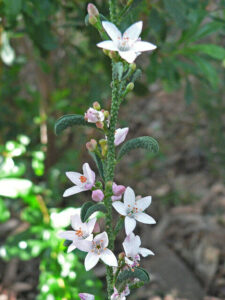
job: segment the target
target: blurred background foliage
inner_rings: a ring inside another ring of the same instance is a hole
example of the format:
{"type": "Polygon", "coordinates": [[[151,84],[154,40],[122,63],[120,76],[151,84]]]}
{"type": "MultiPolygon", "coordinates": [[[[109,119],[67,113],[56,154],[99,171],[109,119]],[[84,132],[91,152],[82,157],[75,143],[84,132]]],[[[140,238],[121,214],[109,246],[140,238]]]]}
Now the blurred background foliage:
{"type": "MultiPolygon", "coordinates": [[[[58,138],[54,135],[54,121],[62,115],[69,113],[83,113],[92,102],[98,101],[107,107],[110,94],[110,61],[95,45],[101,39],[94,28],[85,24],[86,8],[89,1],[69,0],[0,0],[0,57],[0,98],[1,102],[0,119],[0,223],[6,222],[11,218],[20,219],[25,226],[1,241],[2,246],[0,252],[1,258],[7,261],[17,256],[22,260],[28,260],[38,257],[40,264],[38,292],[38,299],[77,299],[78,290],[92,292],[102,300],[101,283],[90,272],[86,273],[80,261],[81,253],[66,255],[64,246],[56,237],[58,231],[70,224],[54,224],[60,213],[66,218],[74,211],[75,200],[63,200],[62,195],[66,182],[64,171],[71,169],[75,170],[80,168],[80,163],[87,138],[75,129],[58,138]]],[[[139,61],[144,75],[135,85],[134,93],[141,98],[149,94],[149,88],[159,85],[168,92],[182,89],[183,99],[188,106],[197,105],[199,113],[199,126],[201,126],[201,114],[207,119],[207,140],[202,139],[202,149],[208,157],[212,170],[219,176],[224,176],[223,170],[225,141],[224,136],[224,115],[225,107],[223,93],[225,59],[224,38],[225,22],[225,1],[195,0],[134,0],[131,7],[121,19],[120,27],[122,30],[134,22],[141,19],[145,22],[142,39],[150,41],[158,46],[156,51],[139,61]]],[[[94,2],[102,14],[108,17],[108,1],[98,0],[94,2]]],[[[119,1],[122,7],[127,1],[119,1]]]]}

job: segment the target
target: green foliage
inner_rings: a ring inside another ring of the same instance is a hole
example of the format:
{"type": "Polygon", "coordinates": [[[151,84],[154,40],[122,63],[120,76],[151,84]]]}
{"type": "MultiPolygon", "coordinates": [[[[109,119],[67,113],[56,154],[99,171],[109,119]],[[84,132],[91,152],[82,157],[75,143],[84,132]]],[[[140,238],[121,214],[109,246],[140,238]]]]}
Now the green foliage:
{"type": "Polygon", "coordinates": [[[103,180],[104,180],[104,171],[103,164],[100,158],[96,153],[92,152],[89,151],[89,153],[93,159],[98,169],[100,175],[103,180]]]}
{"type": "Polygon", "coordinates": [[[159,147],[157,141],[151,137],[145,136],[141,137],[140,137],[132,139],[124,143],[120,149],[118,155],[118,160],[120,160],[124,155],[129,153],[130,151],[135,149],[142,148],[154,153],[157,153],[159,149],[159,147]]]}
{"type": "Polygon", "coordinates": [[[79,125],[92,127],[96,127],[95,124],[91,123],[85,121],[84,117],[80,115],[75,115],[75,114],[73,115],[67,115],[63,116],[59,119],[56,121],[55,128],[55,132],[57,135],[61,133],[63,131],[69,127],[75,126],[79,125]]]}
{"type": "Polygon", "coordinates": [[[148,272],[142,268],[138,267],[135,267],[133,270],[129,269],[124,270],[120,272],[117,278],[116,285],[117,286],[122,285],[120,284],[124,284],[123,283],[133,279],[138,279],[142,282],[148,283],[150,280],[150,278],[148,272]]]}
{"type": "Polygon", "coordinates": [[[1,197],[0,200],[0,223],[3,222],[7,221],[10,217],[10,212],[6,206],[3,199],[1,197]]]}
{"type": "Polygon", "coordinates": [[[104,213],[107,212],[107,209],[103,203],[98,203],[96,204],[92,202],[85,202],[82,207],[81,210],[81,218],[82,222],[83,222],[87,221],[90,216],[94,213],[99,211],[104,213]]]}

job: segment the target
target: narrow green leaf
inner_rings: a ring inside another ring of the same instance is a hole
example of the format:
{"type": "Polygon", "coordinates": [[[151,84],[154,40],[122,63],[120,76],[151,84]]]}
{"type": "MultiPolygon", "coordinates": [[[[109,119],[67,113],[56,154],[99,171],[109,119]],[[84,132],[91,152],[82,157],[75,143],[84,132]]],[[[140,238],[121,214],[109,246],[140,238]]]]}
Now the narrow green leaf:
{"type": "Polygon", "coordinates": [[[141,281],[146,283],[150,281],[150,278],[148,272],[142,268],[138,267],[135,267],[133,271],[130,269],[125,270],[119,273],[118,278],[117,276],[116,286],[117,286],[125,281],[129,281],[128,280],[137,278],[138,279],[141,281]]]}
{"type": "Polygon", "coordinates": [[[123,156],[131,151],[131,150],[139,148],[142,148],[154,153],[157,153],[159,149],[159,147],[157,141],[151,137],[147,136],[142,136],[144,137],[140,137],[132,139],[123,144],[118,154],[118,160],[120,160],[123,156]]]}
{"type": "Polygon", "coordinates": [[[133,73],[132,80],[130,80],[134,83],[136,81],[141,77],[142,73],[143,72],[139,69],[137,69],[134,74],[133,73]]]}
{"type": "Polygon", "coordinates": [[[221,60],[225,59],[225,50],[224,48],[217,45],[211,44],[197,44],[199,45],[194,45],[190,47],[182,49],[181,51],[185,54],[198,53],[202,53],[208,55],[213,58],[216,59],[221,60]]]}
{"type": "Polygon", "coordinates": [[[103,180],[104,180],[104,171],[102,162],[100,158],[96,153],[89,151],[89,153],[93,159],[98,169],[100,175],[103,180]]]}
{"type": "Polygon", "coordinates": [[[82,206],[81,211],[81,218],[82,222],[84,222],[95,212],[100,211],[104,213],[107,212],[107,209],[103,203],[99,203],[95,204],[92,202],[87,202],[82,206]]]}
{"type": "Polygon", "coordinates": [[[58,119],[55,124],[55,131],[56,135],[60,134],[63,131],[69,127],[79,125],[83,126],[94,127],[96,128],[95,124],[91,123],[85,121],[84,117],[81,115],[71,114],[69,115],[65,115],[58,119]]]}
{"type": "Polygon", "coordinates": [[[206,23],[206,24],[202,26],[192,38],[191,40],[194,41],[194,40],[198,40],[207,36],[224,28],[225,27],[223,23],[219,22],[217,22],[213,21],[213,22],[206,23]]]}
{"type": "Polygon", "coordinates": [[[186,14],[186,8],[184,3],[182,2],[184,1],[176,0],[163,0],[164,5],[165,9],[173,20],[182,28],[185,26],[186,14]]]}

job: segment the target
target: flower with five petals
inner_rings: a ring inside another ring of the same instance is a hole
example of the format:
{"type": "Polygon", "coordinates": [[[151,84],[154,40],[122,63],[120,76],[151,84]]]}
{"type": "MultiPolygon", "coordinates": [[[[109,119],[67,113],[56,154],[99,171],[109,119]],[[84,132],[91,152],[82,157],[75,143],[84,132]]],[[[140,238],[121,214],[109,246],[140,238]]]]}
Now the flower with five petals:
{"type": "Polygon", "coordinates": [[[91,169],[88,163],[84,163],[83,166],[83,174],[76,172],[66,172],[66,176],[76,185],[70,188],[69,188],[64,192],[63,197],[67,197],[84,191],[90,190],[93,186],[95,182],[95,174],[91,169]]]}
{"type": "Polygon", "coordinates": [[[142,21],[137,22],[132,25],[122,34],[116,26],[112,23],[107,21],[103,21],[102,24],[105,30],[109,36],[112,40],[104,41],[97,44],[98,47],[108,50],[113,51],[117,51],[121,57],[129,63],[133,63],[134,61],[141,52],[148,51],[156,49],[156,46],[151,43],[143,41],[139,39],[142,29],[143,23],[142,21]]]}
{"type": "Polygon", "coordinates": [[[78,214],[71,216],[71,225],[73,229],[74,230],[66,231],[59,233],[59,237],[72,241],[72,242],[68,248],[67,252],[69,253],[70,252],[77,248],[82,251],[88,252],[90,244],[90,242],[93,238],[93,237],[92,233],[96,222],[96,218],[92,218],[87,222],[83,223],[80,217],[78,214]]]}
{"type": "Polygon", "coordinates": [[[136,221],[138,221],[147,224],[155,224],[156,222],[152,217],[147,214],[143,212],[151,203],[151,196],[149,196],[136,200],[135,195],[135,194],[132,188],[128,187],[127,187],[125,192],[124,195],[124,202],[118,201],[113,202],[113,206],[116,211],[120,214],[124,216],[125,216],[125,230],[127,235],[129,235],[135,229],[136,225],[136,221]]]}
{"type": "Polygon", "coordinates": [[[91,268],[92,269],[98,262],[100,258],[106,265],[117,267],[118,265],[117,260],[115,256],[112,251],[107,248],[109,242],[108,240],[108,236],[106,232],[104,232],[95,236],[95,237],[92,242],[89,242],[89,250],[84,262],[85,266],[85,268],[88,272],[91,268]]]}

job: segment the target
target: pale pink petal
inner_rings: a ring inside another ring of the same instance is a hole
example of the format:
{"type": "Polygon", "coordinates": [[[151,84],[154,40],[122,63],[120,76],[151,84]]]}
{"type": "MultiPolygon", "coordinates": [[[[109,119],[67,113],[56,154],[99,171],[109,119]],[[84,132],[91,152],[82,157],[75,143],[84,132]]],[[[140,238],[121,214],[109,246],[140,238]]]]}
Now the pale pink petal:
{"type": "Polygon", "coordinates": [[[122,196],[113,196],[111,197],[112,201],[118,201],[122,199],[122,196]]]}
{"type": "Polygon", "coordinates": [[[98,42],[97,46],[104,49],[112,51],[118,51],[118,48],[114,45],[113,41],[104,41],[99,43],[98,42]]]}
{"type": "Polygon", "coordinates": [[[116,42],[117,42],[119,38],[120,40],[122,37],[122,35],[118,28],[112,23],[107,21],[103,21],[102,24],[105,30],[111,39],[116,42]]]}
{"type": "Polygon", "coordinates": [[[108,236],[106,232],[103,232],[95,236],[94,241],[97,243],[101,241],[102,241],[102,244],[103,248],[107,247],[109,242],[108,240],[108,236]]]}
{"type": "Polygon", "coordinates": [[[89,183],[94,184],[95,180],[95,174],[91,169],[88,163],[84,163],[86,164],[83,164],[83,171],[84,175],[88,180],[89,183]]]}
{"type": "Polygon", "coordinates": [[[75,243],[71,243],[68,248],[67,251],[67,253],[69,253],[76,249],[77,248],[75,243]]]}
{"type": "Polygon", "coordinates": [[[114,267],[118,266],[117,260],[114,254],[111,250],[107,249],[106,249],[101,253],[100,257],[102,261],[106,264],[110,266],[114,266],[114,267]]]}
{"type": "Polygon", "coordinates": [[[127,216],[125,218],[125,231],[128,236],[135,228],[136,226],[136,220],[133,218],[131,218],[127,216]]]}
{"type": "Polygon", "coordinates": [[[76,185],[79,185],[77,186],[81,185],[80,178],[80,177],[83,175],[77,172],[66,172],[66,175],[70,180],[72,182],[76,185]]]}
{"type": "Polygon", "coordinates": [[[91,234],[93,232],[96,222],[96,218],[93,218],[89,220],[87,224],[87,229],[89,234],[91,234]]]}
{"type": "Polygon", "coordinates": [[[136,42],[135,42],[132,48],[135,52],[141,52],[155,50],[157,48],[154,44],[144,41],[138,41],[136,42]]]}
{"type": "Polygon", "coordinates": [[[86,271],[88,271],[94,267],[98,262],[100,257],[99,255],[93,252],[89,252],[86,257],[84,263],[86,271]]]}
{"type": "Polygon", "coordinates": [[[63,195],[63,197],[67,197],[81,192],[85,191],[85,189],[78,186],[74,186],[70,188],[69,188],[66,190],[65,191],[63,195]]]}
{"type": "Polygon", "coordinates": [[[143,25],[143,23],[144,22],[141,21],[137,22],[132,25],[125,31],[123,35],[124,37],[128,37],[132,40],[134,41],[138,39],[141,33],[143,25]]]}
{"type": "Polygon", "coordinates": [[[152,197],[150,196],[146,196],[148,197],[141,198],[141,199],[136,201],[137,207],[140,211],[144,211],[146,208],[150,206],[152,199],[152,197]]]}
{"type": "Polygon", "coordinates": [[[119,201],[116,201],[112,203],[112,205],[117,212],[122,215],[125,216],[127,215],[126,208],[124,204],[125,203],[123,203],[119,201]]]}
{"type": "Polygon", "coordinates": [[[139,253],[144,257],[146,257],[150,255],[154,255],[154,253],[150,250],[146,248],[139,248],[139,253]]]}
{"type": "Polygon", "coordinates": [[[138,56],[135,51],[131,50],[129,51],[119,51],[119,55],[125,60],[129,63],[133,63],[137,57],[138,56]]]}
{"type": "Polygon", "coordinates": [[[63,231],[65,232],[60,232],[58,235],[59,237],[67,240],[71,240],[71,241],[76,239],[76,236],[74,231],[63,231]]]}
{"type": "Polygon", "coordinates": [[[120,196],[124,193],[126,188],[124,187],[126,186],[121,185],[117,185],[114,181],[112,188],[114,196],[120,196]]]}
{"type": "Polygon", "coordinates": [[[133,207],[135,204],[135,194],[132,188],[128,187],[127,187],[124,194],[124,201],[125,207],[133,207]]]}
{"type": "Polygon", "coordinates": [[[91,250],[92,246],[92,241],[87,240],[83,240],[81,239],[77,241],[76,244],[77,248],[82,251],[87,252],[89,252],[91,250]]]}
{"type": "Polygon", "coordinates": [[[145,213],[139,213],[135,214],[135,219],[138,221],[142,223],[149,224],[155,224],[156,222],[152,217],[145,213]]]}
{"type": "Polygon", "coordinates": [[[71,225],[74,230],[76,230],[80,228],[80,226],[81,228],[83,224],[81,220],[80,215],[76,214],[72,216],[71,217],[71,225]]]}
{"type": "Polygon", "coordinates": [[[86,293],[80,293],[79,296],[81,300],[94,300],[95,299],[94,295],[86,293]]]}
{"type": "Polygon", "coordinates": [[[115,146],[117,146],[121,144],[123,142],[124,142],[125,139],[128,133],[129,129],[128,127],[126,128],[122,128],[122,129],[120,128],[116,129],[115,135],[115,139],[114,142],[115,146]]]}

